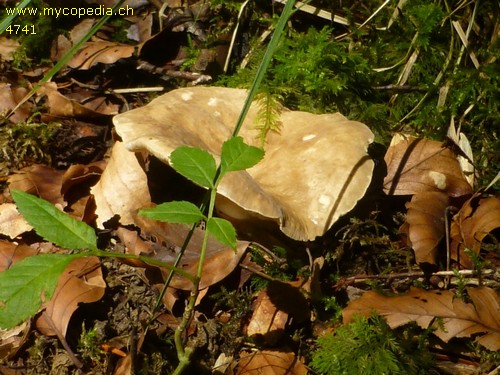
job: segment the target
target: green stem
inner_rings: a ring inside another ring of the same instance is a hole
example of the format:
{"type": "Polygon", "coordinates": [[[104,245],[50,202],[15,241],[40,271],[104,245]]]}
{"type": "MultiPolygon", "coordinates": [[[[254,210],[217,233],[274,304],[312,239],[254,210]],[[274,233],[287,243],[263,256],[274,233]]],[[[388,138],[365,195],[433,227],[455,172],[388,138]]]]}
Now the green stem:
{"type": "MultiPolygon", "coordinates": [[[[190,362],[190,358],[193,352],[193,348],[187,347],[185,349],[182,336],[192,320],[196,301],[199,293],[199,285],[203,270],[203,266],[208,240],[208,231],[205,231],[197,269],[197,273],[190,296],[188,304],[185,308],[181,322],[175,331],[174,336],[174,341],[179,361],[179,363],[173,374],[178,375],[182,374],[186,369],[190,362]]],[[[287,21],[292,13],[295,0],[289,0],[286,4],[276,26],[276,28],[257,72],[233,132],[233,136],[237,136],[239,132],[253,100],[262,81],[277,46],[281,37],[287,21]]],[[[214,208],[218,185],[223,176],[219,165],[217,170],[213,189],[210,189],[210,198],[207,216],[207,223],[213,216],[214,208]]]]}
{"type": "MultiPolygon", "coordinates": [[[[193,288],[190,294],[189,302],[184,311],[182,320],[174,334],[174,341],[179,361],[179,363],[174,373],[175,374],[181,374],[185,369],[189,363],[190,356],[193,352],[193,348],[184,348],[182,337],[183,334],[192,320],[196,302],[199,292],[199,284],[202,276],[204,259],[205,258],[209,235],[207,230],[205,230],[198,264],[197,273],[193,284],[193,288]]],[[[215,188],[210,190],[210,198],[209,207],[207,215],[207,223],[213,216],[217,190],[215,188]]],[[[217,186],[220,176],[214,185],[217,186]]]]}

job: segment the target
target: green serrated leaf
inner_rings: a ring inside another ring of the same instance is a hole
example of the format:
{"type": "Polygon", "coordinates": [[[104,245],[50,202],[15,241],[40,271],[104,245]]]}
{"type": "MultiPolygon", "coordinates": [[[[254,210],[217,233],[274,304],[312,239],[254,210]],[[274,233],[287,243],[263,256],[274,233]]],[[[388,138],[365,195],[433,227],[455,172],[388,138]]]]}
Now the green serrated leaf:
{"type": "Polygon", "coordinates": [[[263,149],[245,144],[242,137],[237,136],[231,138],[225,142],[222,147],[221,158],[221,173],[224,174],[233,171],[244,170],[255,165],[263,159],[264,155],[264,151],[263,149]]]}
{"type": "Polygon", "coordinates": [[[153,208],[143,209],[139,211],[140,215],[150,219],[173,223],[194,224],[205,218],[203,214],[197,206],[190,202],[184,201],[174,201],[161,204],[153,208]]]}
{"type": "Polygon", "coordinates": [[[236,233],[235,229],[231,223],[225,219],[217,218],[212,217],[208,220],[206,228],[207,232],[216,238],[220,242],[225,245],[232,247],[230,248],[236,249],[237,241],[236,233]]]}
{"type": "Polygon", "coordinates": [[[86,249],[97,250],[97,237],[92,227],[83,222],[79,221],[64,213],[48,202],[32,195],[18,190],[12,190],[12,195],[19,211],[40,236],[58,246],[69,249],[86,249]]]}
{"type": "Polygon", "coordinates": [[[181,146],[174,150],[170,155],[170,160],[174,169],[183,176],[200,185],[208,188],[212,188],[214,187],[213,183],[216,175],[216,163],[214,157],[206,151],[195,147],[181,146]]]}
{"type": "Polygon", "coordinates": [[[0,273],[0,328],[8,329],[13,327],[35,314],[39,309],[42,303],[49,300],[52,297],[60,275],[73,260],[85,254],[43,254],[26,258],[16,263],[11,267],[5,271],[0,273]]]}

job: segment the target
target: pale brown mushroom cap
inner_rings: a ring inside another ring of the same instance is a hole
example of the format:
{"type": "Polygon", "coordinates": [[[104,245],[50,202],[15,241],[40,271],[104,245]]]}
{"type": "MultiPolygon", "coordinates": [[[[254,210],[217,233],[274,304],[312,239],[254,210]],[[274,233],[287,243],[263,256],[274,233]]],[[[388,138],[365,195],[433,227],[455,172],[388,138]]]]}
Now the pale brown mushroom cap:
{"type": "MultiPolygon", "coordinates": [[[[290,237],[299,240],[311,240],[324,234],[339,217],[351,210],[364,195],[371,180],[374,162],[367,155],[367,147],[373,140],[373,133],[362,123],[348,120],[340,114],[326,114],[320,115],[283,109],[279,118],[283,125],[280,134],[270,133],[267,138],[264,161],[246,171],[232,172],[225,176],[219,186],[218,193],[246,210],[278,221],[282,231],[290,237]]],[[[146,150],[164,162],[169,164],[169,155],[176,148],[182,145],[195,146],[210,151],[218,161],[222,143],[230,137],[247,95],[246,90],[215,87],[194,87],[174,90],[154,100],[146,106],[115,116],[113,122],[127,149],[134,152],[146,150]]],[[[258,145],[258,132],[255,128],[255,119],[258,109],[253,103],[240,133],[247,144],[258,145]]],[[[224,212],[228,207],[218,207],[224,212]]]]}

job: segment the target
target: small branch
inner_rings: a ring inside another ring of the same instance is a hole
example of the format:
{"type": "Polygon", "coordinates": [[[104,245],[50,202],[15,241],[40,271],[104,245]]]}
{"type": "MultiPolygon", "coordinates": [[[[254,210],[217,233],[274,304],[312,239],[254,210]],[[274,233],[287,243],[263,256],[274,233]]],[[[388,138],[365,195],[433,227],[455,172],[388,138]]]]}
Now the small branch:
{"type": "MultiPolygon", "coordinates": [[[[414,272],[400,273],[384,275],[360,275],[352,276],[341,280],[335,285],[346,285],[362,283],[368,280],[391,280],[403,278],[417,278],[427,276],[421,271],[416,271],[414,272]]],[[[487,269],[480,272],[473,270],[445,271],[439,271],[431,274],[431,276],[444,277],[455,276],[456,272],[457,273],[462,276],[469,277],[475,276],[481,274],[482,277],[487,276],[496,277],[498,271],[495,269],[487,269]]]]}
{"type": "Polygon", "coordinates": [[[376,86],[372,87],[372,89],[380,91],[395,91],[403,93],[406,92],[425,92],[429,89],[425,88],[416,86],[406,85],[399,85],[389,84],[391,85],[380,86],[376,86]]]}

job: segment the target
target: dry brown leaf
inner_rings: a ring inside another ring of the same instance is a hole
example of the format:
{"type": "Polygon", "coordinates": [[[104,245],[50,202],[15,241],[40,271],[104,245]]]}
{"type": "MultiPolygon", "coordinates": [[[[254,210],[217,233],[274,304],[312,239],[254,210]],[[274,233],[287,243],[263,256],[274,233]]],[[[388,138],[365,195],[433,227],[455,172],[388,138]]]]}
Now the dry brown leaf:
{"type": "Polygon", "coordinates": [[[27,257],[35,255],[39,252],[38,251],[26,245],[18,245],[14,243],[6,241],[0,240],[0,272],[4,271],[9,268],[15,263],[27,257]]]}
{"type": "Polygon", "coordinates": [[[12,239],[28,231],[32,230],[32,227],[28,224],[24,218],[17,210],[17,206],[12,203],[5,203],[0,205],[0,234],[10,237],[12,239]]]}
{"type": "Polygon", "coordinates": [[[132,362],[133,364],[132,358],[132,354],[128,353],[126,357],[120,359],[117,363],[114,370],[113,375],[129,375],[133,374],[132,369],[132,362]]]}
{"type": "MultiPolygon", "coordinates": [[[[151,245],[154,252],[153,258],[160,260],[169,264],[173,264],[190,229],[188,225],[160,222],[137,216],[136,219],[136,225],[140,227],[143,234],[154,241],[151,245]]],[[[199,288],[204,289],[222,280],[234,270],[238,265],[249,244],[247,241],[238,241],[236,251],[229,247],[221,244],[212,237],[209,236],[199,288]]],[[[199,256],[204,234],[204,231],[198,228],[194,232],[192,237],[187,247],[179,267],[192,275],[196,275],[198,266],[199,256]]],[[[169,286],[179,289],[186,290],[192,290],[192,283],[187,279],[176,274],[169,286]]],[[[168,274],[169,270],[163,270],[163,274],[168,274]]]]}
{"type": "Polygon", "coordinates": [[[465,268],[473,268],[472,258],[464,252],[465,248],[472,250],[475,254],[479,254],[481,247],[481,243],[487,234],[495,229],[500,227],[500,197],[494,197],[482,198],[479,196],[474,196],[463,205],[461,209],[454,217],[450,228],[451,244],[451,257],[465,268]]]}
{"type": "Polygon", "coordinates": [[[36,321],[37,328],[44,334],[48,336],[55,335],[65,337],[70,319],[78,307],[80,303],[89,303],[98,301],[103,297],[106,284],[103,278],[99,257],[86,257],[73,260],[60,277],[54,293],[52,299],[44,305],[45,310],[36,321]]]}
{"type": "Polygon", "coordinates": [[[83,70],[87,70],[97,63],[111,64],[122,58],[126,58],[130,57],[134,54],[135,48],[134,46],[108,41],[99,40],[93,37],[93,40],[84,44],[83,48],[67,63],[72,68],[83,70]]]}
{"type": "MultiPolygon", "coordinates": [[[[227,174],[219,186],[218,193],[228,199],[216,202],[217,209],[225,215],[236,218],[243,212],[245,218],[252,219],[265,217],[278,221],[283,232],[294,239],[309,240],[324,234],[339,217],[352,209],[365,192],[371,180],[374,162],[367,156],[367,147],[373,140],[373,134],[364,124],[346,119],[342,114],[326,114],[320,115],[283,109],[279,119],[283,125],[280,134],[269,133],[265,147],[266,153],[264,160],[253,168],[227,174]]],[[[245,90],[216,87],[193,87],[172,91],[156,99],[146,106],[114,117],[114,123],[127,148],[132,151],[148,151],[168,165],[170,153],[179,146],[184,145],[200,147],[210,152],[218,159],[222,143],[229,138],[247,95],[245,90]]],[[[259,105],[253,104],[240,133],[248,144],[259,145],[255,121],[259,105]]]]}
{"type": "MultiPolygon", "coordinates": [[[[101,118],[108,115],[110,111],[106,106],[103,113],[90,107],[96,107],[93,105],[89,106],[80,104],[80,103],[65,96],[58,91],[57,84],[50,82],[42,83],[42,86],[36,95],[47,95],[49,114],[55,117],[84,118],[101,118]]],[[[117,113],[113,108],[110,113],[117,113]]]]}
{"type": "Polygon", "coordinates": [[[139,163],[135,154],[127,151],[121,142],[116,142],[112,150],[111,156],[99,182],[91,189],[91,193],[94,195],[96,204],[97,225],[103,229],[103,223],[110,219],[115,215],[120,215],[120,224],[125,225],[134,224],[133,212],[150,204],[151,200],[148,187],[146,174],[139,163]]]}
{"type": "Polygon", "coordinates": [[[455,154],[439,142],[396,134],[393,138],[385,156],[388,171],[384,181],[384,191],[390,195],[411,195],[419,192],[438,191],[444,192],[451,196],[456,197],[471,194],[473,190],[464,176],[455,154]]]}
{"type": "Polygon", "coordinates": [[[445,233],[445,211],[449,203],[449,198],[447,194],[439,191],[433,191],[431,192],[423,192],[415,194],[407,205],[407,210],[406,221],[408,224],[408,236],[415,254],[416,262],[420,264],[423,263],[436,264],[439,246],[442,239],[445,233]]]}
{"type": "Polygon", "coordinates": [[[61,192],[62,177],[65,172],[43,165],[35,164],[22,169],[19,173],[9,176],[8,181],[10,190],[17,189],[37,196],[51,203],[60,207],[65,207],[65,202],[61,192]]]}
{"type": "Polygon", "coordinates": [[[474,304],[467,303],[456,297],[452,291],[426,291],[413,287],[408,294],[392,297],[387,297],[372,291],[366,292],[363,296],[349,304],[343,311],[344,323],[349,323],[355,314],[369,316],[373,310],[384,317],[392,328],[398,327],[413,321],[426,330],[430,325],[436,329],[433,333],[446,342],[455,337],[469,337],[476,334],[480,334],[475,341],[492,351],[500,350],[500,299],[495,290],[486,287],[466,289],[474,304]]]}
{"type": "Polygon", "coordinates": [[[268,287],[260,292],[254,306],[253,313],[247,328],[247,335],[258,339],[262,338],[265,344],[272,346],[276,344],[283,334],[287,323],[290,319],[297,323],[303,322],[310,317],[309,303],[302,293],[300,288],[304,285],[304,281],[291,282],[287,283],[283,282],[274,281],[269,283],[268,287]]]}
{"type": "Polygon", "coordinates": [[[145,240],[140,237],[138,231],[134,230],[130,230],[123,227],[116,228],[116,234],[125,247],[127,253],[137,255],[145,255],[149,256],[155,254],[154,246],[149,242],[145,240]]]}
{"type": "Polygon", "coordinates": [[[1,38],[0,36],[0,59],[4,61],[12,61],[14,52],[19,48],[20,44],[19,42],[10,38],[7,38],[2,36],[1,38]]]}
{"type": "Polygon", "coordinates": [[[271,300],[265,288],[264,290],[260,291],[256,301],[255,302],[252,316],[248,325],[246,334],[255,340],[261,340],[268,346],[275,346],[284,334],[285,328],[288,321],[288,315],[286,312],[279,310],[271,300]]]}
{"type": "Polygon", "coordinates": [[[89,164],[85,165],[81,164],[73,164],[63,173],[62,180],[61,191],[64,195],[74,187],[90,181],[91,184],[93,180],[98,180],[106,166],[106,161],[99,161],[89,164]]]}
{"type": "Polygon", "coordinates": [[[68,203],[67,211],[74,217],[81,221],[88,223],[94,223],[96,218],[95,211],[95,203],[94,198],[90,193],[90,187],[94,185],[99,179],[106,165],[106,161],[99,161],[87,165],[77,164],[72,164],[64,173],[62,177],[61,193],[64,194],[65,199],[68,203]]]}
{"type": "MultiPolygon", "coordinates": [[[[8,111],[14,109],[21,100],[28,92],[28,90],[24,88],[12,88],[10,84],[4,83],[0,83],[0,114],[8,111]]],[[[14,113],[10,118],[11,121],[15,123],[25,121],[31,115],[30,108],[33,106],[29,103],[23,103],[14,113]]]]}
{"type": "Polygon", "coordinates": [[[76,43],[80,41],[90,30],[95,22],[94,19],[89,18],[83,20],[75,26],[72,29],[69,34],[69,39],[63,35],[59,35],[57,39],[53,42],[51,50],[51,57],[52,61],[56,62],[60,60],[72,47],[76,43]]]}
{"type": "MultiPolygon", "coordinates": [[[[25,343],[29,333],[31,332],[31,321],[26,321],[19,325],[10,329],[6,330],[0,330],[0,360],[13,357],[24,344],[25,343]]],[[[0,374],[4,374],[0,368],[0,374]]]]}
{"type": "Polygon", "coordinates": [[[95,90],[85,89],[78,87],[65,95],[65,99],[66,98],[74,102],[82,104],[85,108],[101,115],[114,115],[118,113],[119,109],[119,105],[110,102],[107,97],[100,94],[96,94],[95,90]]]}
{"type": "Polygon", "coordinates": [[[238,365],[236,374],[241,375],[306,375],[308,372],[304,364],[298,359],[294,353],[287,350],[279,351],[263,350],[265,351],[248,352],[244,351],[240,352],[240,359],[238,365]]]}

